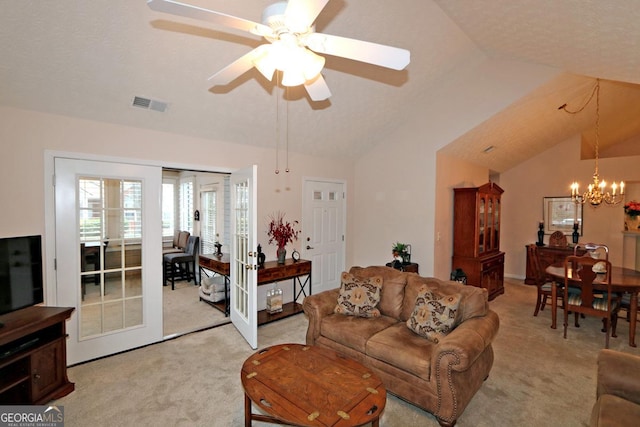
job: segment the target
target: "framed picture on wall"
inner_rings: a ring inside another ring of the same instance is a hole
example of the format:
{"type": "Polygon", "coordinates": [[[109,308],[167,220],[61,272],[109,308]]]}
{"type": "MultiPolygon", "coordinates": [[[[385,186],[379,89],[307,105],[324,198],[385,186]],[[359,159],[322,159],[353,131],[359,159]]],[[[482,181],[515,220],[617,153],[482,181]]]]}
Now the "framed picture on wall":
{"type": "Polygon", "coordinates": [[[582,236],[583,223],[582,212],[582,204],[573,202],[570,197],[543,197],[543,218],[545,234],[551,234],[557,231],[561,231],[564,235],[571,235],[573,231],[573,225],[576,221],[579,225],[579,232],[582,236]]]}

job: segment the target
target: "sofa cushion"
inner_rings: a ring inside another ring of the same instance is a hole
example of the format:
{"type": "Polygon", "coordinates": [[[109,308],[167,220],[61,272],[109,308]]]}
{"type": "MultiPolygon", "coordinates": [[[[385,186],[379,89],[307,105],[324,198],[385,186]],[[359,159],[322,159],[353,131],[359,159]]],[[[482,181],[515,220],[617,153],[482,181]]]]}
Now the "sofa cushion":
{"type": "Polygon", "coordinates": [[[429,382],[430,374],[430,365],[431,357],[435,344],[428,340],[410,331],[404,323],[399,322],[372,336],[366,344],[366,352],[367,356],[381,361],[417,376],[429,382]]]}
{"type": "Polygon", "coordinates": [[[380,293],[382,286],[382,277],[379,276],[366,278],[360,278],[344,271],[341,276],[341,284],[337,304],[335,308],[335,312],[341,314],[363,317],[376,317],[380,316],[380,312],[377,306],[380,300],[380,293]]]}
{"type": "Polygon", "coordinates": [[[444,281],[434,278],[427,278],[416,275],[408,275],[405,290],[405,297],[402,310],[400,317],[401,321],[406,322],[413,313],[415,306],[415,302],[419,292],[423,285],[426,285],[441,295],[449,295],[460,294],[461,298],[456,317],[455,324],[457,325],[471,318],[478,317],[486,315],[488,308],[488,294],[486,289],[467,285],[463,285],[458,282],[444,281]]]}
{"type": "Polygon", "coordinates": [[[399,318],[402,308],[405,295],[405,287],[409,274],[397,270],[386,266],[371,266],[366,268],[360,267],[352,267],[349,272],[359,277],[368,277],[381,276],[383,279],[383,286],[381,292],[380,302],[378,308],[383,315],[399,318]]]}
{"type": "Polygon", "coordinates": [[[360,352],[365,353],[367,341],[376,334],[392,325],[398,323],[397,319],[382,315],[380,317],[370,318],[351,316],[345,316],[337,314],[333,314],[323,317],[320,327],[321,328],[320,335],[360,352]]]}
{"type": "Polygon", "coordinates": [[[460,302],[460,294],[442,296],[437,294],[426,285],[423,285],[417,297],[413,314],[406,322],[407,327],[412,331],[436,343],[456,326],[455,323],[456,316],[460,302]]]}

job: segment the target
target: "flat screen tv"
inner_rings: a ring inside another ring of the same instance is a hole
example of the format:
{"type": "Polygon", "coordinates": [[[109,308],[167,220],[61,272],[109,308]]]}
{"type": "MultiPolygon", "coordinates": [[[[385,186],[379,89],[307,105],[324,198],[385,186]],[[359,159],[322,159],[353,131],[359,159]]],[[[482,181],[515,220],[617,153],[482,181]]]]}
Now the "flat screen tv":
{"type": "Polygon", "coordinates": [[[43,302],[43,277],[42,244],[41,235],[20,237],[0,238],[0,315],[17,310],[43,302]]]}

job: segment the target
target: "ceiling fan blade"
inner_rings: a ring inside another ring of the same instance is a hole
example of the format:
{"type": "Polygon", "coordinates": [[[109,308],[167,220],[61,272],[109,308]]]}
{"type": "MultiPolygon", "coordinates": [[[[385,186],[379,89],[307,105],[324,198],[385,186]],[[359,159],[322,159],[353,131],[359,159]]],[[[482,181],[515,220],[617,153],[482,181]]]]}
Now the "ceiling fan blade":
{"type": "Polygon", "coordinates": [[[305,82],[305,88],[310,97],[314,101],[322,101],[327,99],[332,95],[322,75],[318,73],[318,76],[312,80],[305,82]]]}
{"type": "Polygon", "coordinates": [[[316,18],[330,0],[289,0],[285,12],[285,24],[291,28],[299,28],[303,31],[312,25],[316,18]]]}
{"type": "Polygon", "coordinates": [[[148,0],[147,4],[152,10],[190,18],[205,21],[212,23],[251,32],[254,31],[261,31],[266,34],[270,32],[270,28],[262,24],[248,20],[187,4],[171,0],[148,0]]]}
{"type": "Polygon", "coordinates": [[[226,85],[254,67],[254,60],[257,54],[259,47],[244,55],[221,70],[214,74],[208,79],[214,86],[219,85],[226,85]]]}
{"type": "Polygon", "coordinates": [[[305,45],[315,52],[327,54],[360,61],[397,70],[402,70],[410,63],[410,52],[404,49],[373,43],[364,41],[319,33],[312,33],[304,38],[305,45]]]}

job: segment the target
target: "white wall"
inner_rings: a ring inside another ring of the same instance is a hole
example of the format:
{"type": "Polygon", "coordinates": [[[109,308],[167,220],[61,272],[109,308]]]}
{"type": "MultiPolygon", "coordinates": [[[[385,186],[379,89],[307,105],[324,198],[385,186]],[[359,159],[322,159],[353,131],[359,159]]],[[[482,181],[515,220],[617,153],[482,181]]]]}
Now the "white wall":
{"type": "MultiPolygon", "coordinates": [[[[537,226],[543,214],[543,197],[548,196],[570,196],[570,183],[575,180],[580,181],[582,191],[586,190],[586,185],[591,182],[594,169],[594,160],[580,160],[580,137],[578,135],[544,152],[501,174],[500,186],[505,190],[502,200],[502,231],[501,248],[505,253],[505,276],[524,278],[526,269],[526,245],[537,241],[537,226]]],[[[595,242],[608,244],[610,251],[610,261],[615,265],[628,267],[624,248],[630,246],[627,250],[631,250],[634,245],[625,244],[625,239],[636,239],[636,237],[627,237],[622,233],[624,212],[622,205],[613,207],[605,205],[595,208],[585,205],[583,209],[583,234],[580,238],[580,242],[595,242]]],[[[599,174],[609,182],[623,180],[631,184],[640,182],[640,156],[599,159],[599,174]]],[[[545,236],[545,243],[548,243],[549,236],[545,236]]]]}
{"type": "MultiPolygon", "coordinates": [[[[200,170],[217,170],[226,172],[253,164],[258,164],[258,240],[262,245],[268,259],[276,259],[276,247],[267,244],[266,225],[269,214],[279,210],[285,212],[289,220],[302,219],[302,176],[311,176],[345,180],[349,186],[353,179],[352,165],[348,161],[307,156],[291,152],[289,156],[290,173],[274,174],[275,156],[274,150],[160,132],[10,108],[0,107],[0,138],[3,154],[0,158],[0,198],[2,205],[0,220],[0,236],[13,236],[45,233],[45,185],[51,185],[51,177],[44,177],[45,150],[80,153],[111,157],[135,159],[163,166],[200,170]]],[[[300,248],[301,242],[297,241],[289,249],[300,248]]],[[[347,199],[347,209],[349,212],[351,201],[347,199]]]]}
{"type": "MultiPolygon", "coordinates": [[[[439,206],[440,202],[447,203],[452,197],[437,198],[437,193],[451,191],[451,185],[457,182],[476,181],[477,171],[472,172],[473,179],[467,178],[466,167],[477,168],[464,164],[458,165],[455,170],[442,171],[442,186],[436,187],[441,173],[437,168],[436,151],[470,130],[556,75],[558,70],[519,62],[486,60],[482,55],[472,55],[443,78],[416,104],[407,109],[407,120],[397,127],[378,145],[360,158],[356,165],[354,199],[352,214],[357,220],[353,234],[355,252],[351,257],[357,265],[380,264],[391,260],[390,246],[397,241],[412,244],[412,260],[420,265],[420,275],[448,278],[451,270],[452,220],[449,206],[439,206]],[[441,239],[436,241],[438,231],[441,239]]],[[[483,183],[488,181],[489,171],[483,183]]]]}

